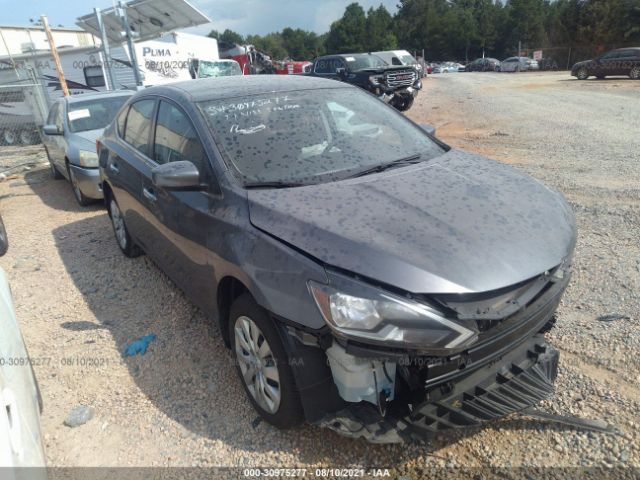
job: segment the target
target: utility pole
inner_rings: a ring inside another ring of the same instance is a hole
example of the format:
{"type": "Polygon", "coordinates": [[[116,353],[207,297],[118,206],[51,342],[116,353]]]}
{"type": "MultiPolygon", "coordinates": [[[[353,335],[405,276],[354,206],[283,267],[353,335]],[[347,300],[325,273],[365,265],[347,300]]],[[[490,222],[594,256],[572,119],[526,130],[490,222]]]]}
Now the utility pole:
{"type": "Polygon", "coordinates": [[[521,41],[519,41],[518,44],[518,57],[522,56],[521,55],[521,41]]]}
{"type": "Polygon", "coordinates": [[[137,57],[134,46],[131,29],[127,18],[125,6],[123,2],[119,1],[117,12],[121,19],[127,40],[130,56],[132,63],[133,70],[137,86],[142,86],[143,84],[140,73],[138,63],[137,57]]]}
{"type": "Polygon", "coordinates": [[[110,55],[110,51],[104,23],[102,19],[101,10],[98,8],[94,8],[94,12],[96,17],[97,24],[100,32],[102,49],[104,58],[104,62],[108,73],[110,86],[112,90],[117,89],[117,84],[115,76],[113,69],[112,62],[110,55]]]}
{"type": "Polygon", "coordinates": [[[54,61],[63,93],[64,96],[68,96],[70,95],[64,75],[64,74],[60,60],[55,44],[52,34],[49,27],[47,17],[42,14],[41,19],[45,32],[47,36],[51,51],[54,61]]]}

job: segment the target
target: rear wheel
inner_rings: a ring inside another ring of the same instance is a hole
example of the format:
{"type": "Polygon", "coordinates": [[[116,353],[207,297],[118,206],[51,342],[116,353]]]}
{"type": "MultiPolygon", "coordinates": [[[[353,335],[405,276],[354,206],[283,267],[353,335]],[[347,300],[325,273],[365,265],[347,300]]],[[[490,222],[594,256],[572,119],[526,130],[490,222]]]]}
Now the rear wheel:
{"type": "Polygon", "coordinates": [[[3,145],[11,146],[18,143],[18,136],[15,130],[11,128],[5,128],[0,133],[0,142],[3,145]]]}
{"type": "Polygon", "coordinates": [[[640,66],[636,66],[632,68],[629,75],[630,78],[636,80],[640,80],[640,66]]]}
{"type": "Polygon", "coordinates": [[[304,416],[292,371],[278,332],[266,311],[258,305],[250,294],[246,293],[236,299],[231,306],[229,320],[229,330],[238,374],[249,399],[254,408],[265,421],[281,429],[290,428],[299,424],[304,420],[304,416]]]}
{"type": "Polygon", "coordinates": [[[115,235],[118,245],[125,256],[132,258],[139,256],[142,252],[138,246],[134,244],[128,231],[121,211],[114,197],[110,195],[107,200],[107,204],[115,235]]]}
{"type": "Polygon", "coordinates": [[[21,129],[18,134],[21,145],[35,145],[38,141],[36,133],[31,129],[21,129]]]}
{"type": "Polygon", "coordinates": [[[589,75],[587,70],[584,66],[577,71],[577,72],[576,76],[578,80],[584,80],[588,79],[589,75]]]}

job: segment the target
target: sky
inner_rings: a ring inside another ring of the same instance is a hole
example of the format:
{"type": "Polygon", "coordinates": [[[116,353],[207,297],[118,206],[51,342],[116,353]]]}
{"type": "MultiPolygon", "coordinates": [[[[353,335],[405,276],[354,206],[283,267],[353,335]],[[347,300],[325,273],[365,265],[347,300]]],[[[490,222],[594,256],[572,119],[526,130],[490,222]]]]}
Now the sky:
{"type": "MultiPolygon", "coordinates": [[[[264,34],[275,31],[279,31],[286,27],[298,28],[323,33],[327,31],[331,23],[341,17],[347,5],[355,0],[189,0],[192,4],[212,19],[212,23],[186,30],[192,33],[206,34],[213,29],[223,31],[228,28],[244,35],[251,34],[264,34]]],[[[51,26],[62,24],[67,27],[75,27],[75,18],[93,12],[94,7],[107,8],[113,5],[113,0],[91,0],[87,1],[73,0],[0,0],[1,25],[28,25],[30,18],[36,20],[43,14],[47,15],[51,26]]],[[[396,10],[397,0],[358,0],[365,9],[383,4],[393,14],[396,10]]]]}

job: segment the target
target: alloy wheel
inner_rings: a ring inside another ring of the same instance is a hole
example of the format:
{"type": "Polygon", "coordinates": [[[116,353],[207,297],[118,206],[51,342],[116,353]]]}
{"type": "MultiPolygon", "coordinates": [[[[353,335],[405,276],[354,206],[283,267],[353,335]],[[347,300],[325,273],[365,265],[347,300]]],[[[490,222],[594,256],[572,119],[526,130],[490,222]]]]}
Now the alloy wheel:
{"type": "Polygon", "coordinates": [[[127,248],[127,235],[124,220],[117,204],[115,200],[111,198],[110,205],[110,209],[112,222],[116,238],[121,248],[124,250],[127,248]]]}
{"type": "Polygon", "coordinates": [[[586,68],[582,67],[584,68],[580,68],[577,73],[577,78],[580,80],[586,80],[588,77],[588,73],[586,69],[586,68]]]}
{"type": "Polygon", "coordinates": [[[280,406],[281,398],[280,376],[275,358],[265,336],[253,320],[246,316],[241,316],[236,319],[234,327],[235,351],[242,377],[247,389],[260,407],[270,414],[275,414],[280,406]]]}
{"type": "Polygon", "coordinates": [[[631,71],[629,75],[631,79],[638,80],[640,79],[640,66],[635,66],[631,71]]]}

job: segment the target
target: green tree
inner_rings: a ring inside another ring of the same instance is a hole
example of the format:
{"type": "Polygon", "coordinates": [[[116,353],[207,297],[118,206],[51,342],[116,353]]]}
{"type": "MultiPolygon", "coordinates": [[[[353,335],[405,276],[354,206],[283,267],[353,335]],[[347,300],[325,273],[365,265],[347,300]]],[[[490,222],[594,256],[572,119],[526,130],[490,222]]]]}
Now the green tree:
{"type": "Polygon", "coordinates": [[[367,23],[364,9],[357,3],[353,3],[348,5],[342,18],[332,23],[331,27],[325,42],[326,50],[331,53],[338,53],[361,52],[366,50],[366,33],[367,23]]]}
{"type": "Polygon", "coordinates": [[[212,38],[216,38],[219,41],[227,42],[231,43],[242,44],[246,43],[244,37],[240,34],[236,32],[226,28],[222,34],[215,30],[213,30],[207,35],[212,38]]]}
{"type": "Polygon", "coordinates": [[[365,46],[367,51],[377,51],[392,50],[397,48],[398,42],[395,34],[393,30],[393,18],[386,8],[382,4],[376,9],[370,8],[367,13],[366,24],[366,29],[365,46]]]}

